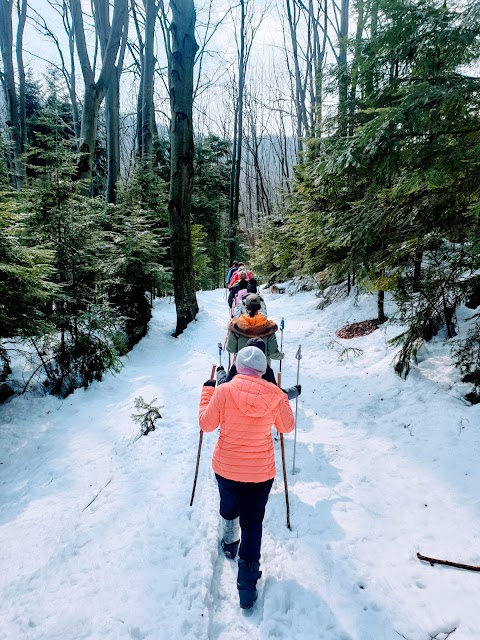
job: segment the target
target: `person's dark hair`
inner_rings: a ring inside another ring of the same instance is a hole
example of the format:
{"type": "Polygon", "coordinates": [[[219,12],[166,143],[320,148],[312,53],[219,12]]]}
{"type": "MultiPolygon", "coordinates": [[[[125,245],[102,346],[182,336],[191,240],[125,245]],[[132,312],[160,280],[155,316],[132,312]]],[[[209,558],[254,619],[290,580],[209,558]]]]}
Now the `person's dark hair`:
{"type": "Polygon", "coordinates": [[[250,279],[248,282],[247,291],[250,293],[257,293],[257,282],[255,278],[250,278],[250,279]]]}
{"type": "Polygon", "coordinates": [[[246,346],[253,346],[259,348],[265,355],[266,351],[266,346],[265,341],[261,338],[250,338],[247,342],[246,346]]]}
{"type": "Polygon", "coordinates": [[[245,306],[249,316],[254,317],[261,307],[261,300],[257,294],[248,294],[245,299],[245,306]]]}

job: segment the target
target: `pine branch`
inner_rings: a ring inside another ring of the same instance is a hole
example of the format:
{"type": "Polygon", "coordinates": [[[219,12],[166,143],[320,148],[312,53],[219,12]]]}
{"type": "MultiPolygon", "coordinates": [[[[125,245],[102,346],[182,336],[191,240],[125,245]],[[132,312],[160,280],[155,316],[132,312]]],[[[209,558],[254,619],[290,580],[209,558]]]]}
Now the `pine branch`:
{"type": "Polygon", "coordinates": [[[149,432],[155,430],[156,426],[155,425],[156,420],[162,418],[159,409],[163,407],[153,407],[153,403],[158,399],[154,398],[150,403],[145,402],[142,396],[136,397],[134,402],[136,410],[146,410],[136,414],[131,414],[133,421],[141,425],[141,430],[139,435],[148,435],[149,432]]]}

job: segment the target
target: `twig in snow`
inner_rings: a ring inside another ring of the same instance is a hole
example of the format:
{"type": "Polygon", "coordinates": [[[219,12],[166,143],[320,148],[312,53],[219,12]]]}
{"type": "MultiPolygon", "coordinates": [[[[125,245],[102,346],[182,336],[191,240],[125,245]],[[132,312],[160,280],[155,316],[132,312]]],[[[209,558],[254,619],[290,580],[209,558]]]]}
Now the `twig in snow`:
{"type": "Polygon", "coordinates": [[[353,357],[358,357],[363,354],[363,350],[359,348],[351,347],[347,347],[335,340],[331,340],[329,344],[328,343],[328,348],[333,349],[337,347],[341,348],[338,356],[338,361],[343,361],[344,357],[348,360],[349,356],[353,354],[353,357]]]}
{"type": "Polygon", "coordinates": [[[96,499],[100,494],[111,482],[113,478],[111,478],[98,492],[94,497],[82,510],[82,512],[86,510],[96,499]]]}
{"type": "Polygon", "coordinates": [[[452,631],[447,631],[439,632],[433,636],[429,636],[431,640],[447,640],[450,636],[450,635],[456,631],[456,627],[451,630],[452,631]],[[440,638],[439,636],[445,634],[444,637],[440,638]]]}
{"type": "Polygon", "coordinates": [[[405,639],[403,640],[409,640],[407,637],[402,634],[395,630],[394,629],[395,633],[396,633],[403,638],[405,639]]]}
{"type": "Polygon", "coordinates": [[[440,564],[462,569],[474,571],[480,571],[480,566],[470,565],[455,562],[439,559],[432,558],[430,557],[424,556],[417,552],[417,559],[428,562],[433,566],[436,564],[440,564]]]}

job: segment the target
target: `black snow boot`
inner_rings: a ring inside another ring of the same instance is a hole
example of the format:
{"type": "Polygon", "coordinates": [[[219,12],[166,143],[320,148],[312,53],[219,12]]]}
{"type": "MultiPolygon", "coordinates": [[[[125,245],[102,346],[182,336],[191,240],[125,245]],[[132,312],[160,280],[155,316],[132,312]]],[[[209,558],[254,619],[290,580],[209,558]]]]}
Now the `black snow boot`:
{"type": "Polygon", "coordinates": [[[243,609],[251,609],[257,599],[257,593],[256,586],[257,580],[261,577],[262,573],[259,569],[259,562],[252,562],[248,563],[243,560],[239,559],[238,564],[238,570],[237,587],[239,592],[240,606],[243,609]]]}

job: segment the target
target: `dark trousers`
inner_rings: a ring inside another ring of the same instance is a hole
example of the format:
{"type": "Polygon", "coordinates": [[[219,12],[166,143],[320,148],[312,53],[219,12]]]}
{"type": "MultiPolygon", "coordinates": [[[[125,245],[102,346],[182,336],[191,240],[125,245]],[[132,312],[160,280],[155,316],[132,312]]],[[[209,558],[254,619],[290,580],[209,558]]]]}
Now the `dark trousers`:
{"type": "Polygon", "coordinates": [[[217,479],[220,496],[220,515],[228,521],[240,517],[241,541],[239,549],[239,558],[247,562],[259,562],[262,534],[262,525],[269,494],[273,483],[273,479],[258,483],[248,482],[240,482],[227,479],[215,473],[217,479]]]}

